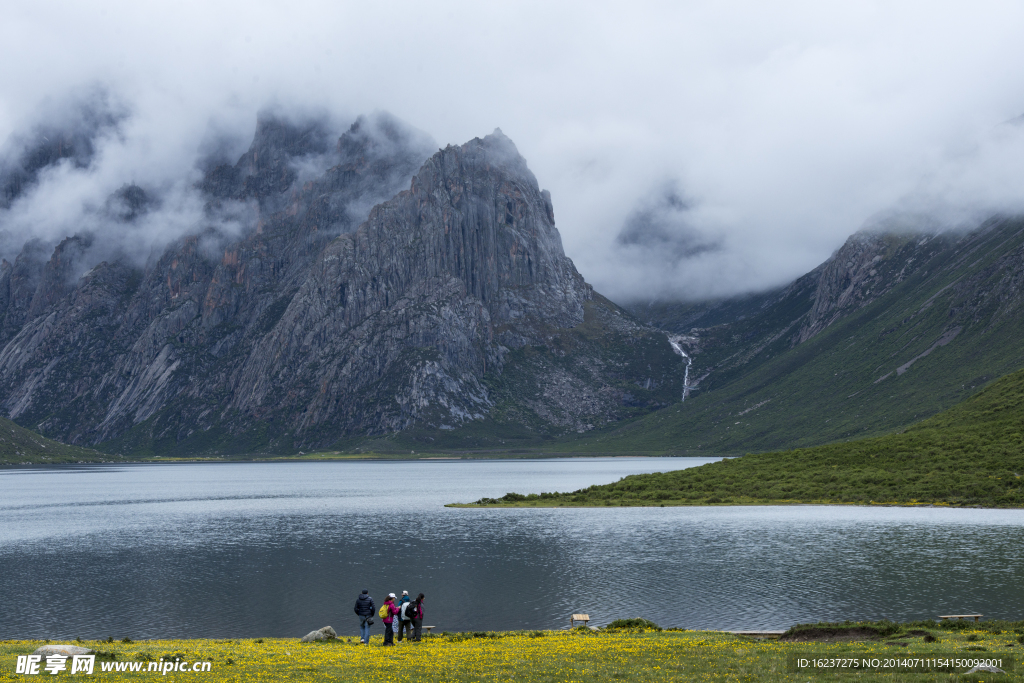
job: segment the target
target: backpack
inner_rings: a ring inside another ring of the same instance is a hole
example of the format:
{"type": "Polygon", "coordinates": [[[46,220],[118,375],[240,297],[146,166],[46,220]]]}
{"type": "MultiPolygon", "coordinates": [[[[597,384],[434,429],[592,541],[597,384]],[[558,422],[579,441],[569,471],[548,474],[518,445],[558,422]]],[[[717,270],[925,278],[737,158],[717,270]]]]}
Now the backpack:
{"type": "Polygon", "coordinates": [[[387,604],[383,604],[378,613],[379,617],[382,619],[389,617],[389,608],[387,604]]]}
{"type": "Polygon", "coordinates": [[[414,617],[416,613],[416,606],[413,602],[409,602],[403,604],[401,611],[402,621],[411,621],[414,617]]]}

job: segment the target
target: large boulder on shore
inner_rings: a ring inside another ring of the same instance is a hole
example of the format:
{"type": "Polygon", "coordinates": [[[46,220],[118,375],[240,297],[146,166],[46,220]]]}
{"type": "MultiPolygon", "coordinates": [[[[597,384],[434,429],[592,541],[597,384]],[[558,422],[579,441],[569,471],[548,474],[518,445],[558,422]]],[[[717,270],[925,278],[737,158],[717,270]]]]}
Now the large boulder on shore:
{"type": "Polygon", "coordinates": [[[337,637],[337,634],[331,626],[325,626],[318,630],[312,631],[304,636],[300,641],[304,643],[333,639],[337,637]]]}
{"type": "Polygon", "coordinates": [[[37,648],[32,654],[37,655],[47,656],[54,655],[61,655],[69,657],[76,655],[84,655],[93,654],[94,651],[88,648],[67,644],[49,644],[37,648]]]}

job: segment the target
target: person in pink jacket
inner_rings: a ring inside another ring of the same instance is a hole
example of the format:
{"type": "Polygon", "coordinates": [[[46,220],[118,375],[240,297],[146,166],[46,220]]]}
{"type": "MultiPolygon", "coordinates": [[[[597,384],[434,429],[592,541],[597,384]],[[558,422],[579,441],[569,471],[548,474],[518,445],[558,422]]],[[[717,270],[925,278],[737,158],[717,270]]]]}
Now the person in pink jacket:
{"type": "Polygon", "coordinates": [[[383,646],[394,646],[393,638],[394,634],[392,626],[395,616],[399,613],[399,609],[395,604],[395,593],[390,593],[383,606],[387,612],[387,616],[383,617],[382,621],[384,625],[384,639],[383,646]]]}

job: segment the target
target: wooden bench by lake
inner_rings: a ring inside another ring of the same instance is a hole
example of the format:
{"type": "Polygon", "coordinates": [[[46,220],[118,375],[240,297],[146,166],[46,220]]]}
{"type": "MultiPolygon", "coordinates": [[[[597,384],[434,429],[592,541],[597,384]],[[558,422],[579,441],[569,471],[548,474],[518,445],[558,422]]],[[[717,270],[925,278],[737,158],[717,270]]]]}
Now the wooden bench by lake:
{"type": "Polygon", "coordinates": [[[588,614],[572,614],[570,621],[570,628],[574,627],[575,622],[579,621],[584,623],[584,625],[588,625],[590,618],[588,614]]]}
{"type": "Polygon", "coordinates": [[[432,626],[422,626],[422,628],[426,630],[427,634],[430,635],[432,631],[432,629],[436,627],[437,626],[430,625],[432,626]]]}
{"type": "Polygon", "coordinates": [[[943,620],[957,618],[955,619],[961,620],[965,618],[969,618],[973,617],[976,623],[984,615],[980,614],[964,614],[962,615],[940,615],[939,618],[943,620]]]}

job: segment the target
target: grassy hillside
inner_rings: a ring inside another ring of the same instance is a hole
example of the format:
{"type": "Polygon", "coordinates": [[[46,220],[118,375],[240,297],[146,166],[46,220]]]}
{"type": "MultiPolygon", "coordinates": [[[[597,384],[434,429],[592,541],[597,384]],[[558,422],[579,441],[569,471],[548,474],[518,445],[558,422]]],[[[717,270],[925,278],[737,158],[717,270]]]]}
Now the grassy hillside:
{"type": "Polygon", "coordinates": [[[43,464],[110,461],[118,458],[89,449],[66,445],[49,439],[24,428],[5,418],[0,418],[0,465],[9,464],[43,464]]]}
{"type": "Polygon", "coordinates": [[[562,446],[569,451],[642,451],[700,455],[712,453],[734,454],[807,446],[890,433],[959,403],[991,380],[1024,366],[1024,293],[1020,285],[1024,255],[1024,223],[1014,219],[964,237],[936,238],[924,246],[912,240],[892,240],[893,253],[877,264],[896,285],[883,296],[846,315],[796,347],[784,332],[811,302],[809,290],[799,292],[760,314],[719,330],[704,330],[706,349],[696,356],[693,374],[712,371],[691,398],[625,425],[589,433],[562,446]],[[742,352],[747,337],[758,342],[742,352]]]}
{"type": "Polygon", "coordinates": [[[775,453],[754,454],[680,471],[630,476],[610,485],[594,486],[571,493],[509,494],[500,499],[481,499],[477,505],[560,506],[828,503],[934,504],[962,506],[1024,507],[1024,371],[1018,371],[996,382],[963,403],[902,432],[883,437],[775,453]]]}

